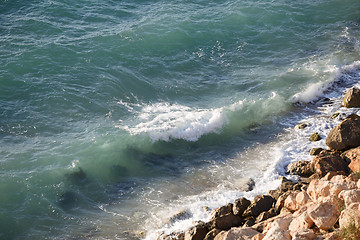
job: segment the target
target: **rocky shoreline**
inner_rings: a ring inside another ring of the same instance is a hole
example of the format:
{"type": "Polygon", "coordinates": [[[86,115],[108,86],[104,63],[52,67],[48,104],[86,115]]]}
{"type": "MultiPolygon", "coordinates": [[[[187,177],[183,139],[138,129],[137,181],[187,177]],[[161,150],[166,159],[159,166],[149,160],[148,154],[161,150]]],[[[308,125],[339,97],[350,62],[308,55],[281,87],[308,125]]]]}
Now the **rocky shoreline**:
{"type": "MultiPolygon", "coordinates": [[[[256,196],[252,202],[245,198],[240,198],[231,203],[214,210],[208,222],[199,222],[185,232],[175,232],[168,235],[159,236],[158,240],[228,240],[232,239],[257,240],[299,240],[326,239],[330,240],[343,239],[360,239],[360,117],[355,114],[351,114],[338,125],[330,131],[326,139],[326,145],[330,148],[326,150],[320,148],[312,149],[310,154],[315,156],[311,161],[300,161],[292,163],[287,166],[287,174],[299,175],[299,181],[294,182],[283,177],[280,189],[270,191],[265,195],[256,196]]],[[[360,90],[352,88],[345,95],[342,106],[350,108],[355,107],[360,107],[360,90]]],[[[319,134],[315,133],[308,140],[313,141],[319,141],[319,134]]],[[[302,124],[294,128],[300,131],[307,126],[302,124]]]]}

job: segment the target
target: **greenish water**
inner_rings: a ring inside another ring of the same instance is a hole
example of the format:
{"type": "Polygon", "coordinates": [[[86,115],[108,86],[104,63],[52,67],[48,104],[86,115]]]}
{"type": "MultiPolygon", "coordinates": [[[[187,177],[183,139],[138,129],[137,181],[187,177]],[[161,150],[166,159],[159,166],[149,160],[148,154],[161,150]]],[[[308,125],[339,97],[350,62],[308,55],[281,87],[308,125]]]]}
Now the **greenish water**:
{"type": "MultiPolygon", "coordinates": [[[[132,239],[134,232],[146,231],[150,240],[151,233],[162,226],[161,218],[169,213],[160,211],[170,205],[175,209],[185,206],[187,201],[198,201],[200,206],[205,201],[201,194],[209,192],[216,196],[218,188],[233,191],[236,187],[222,184],[228,180],[229,175],[241,178],[264,176],[273,165],[265,164],[255,171],[259,159],[267,156],[243,157],[240,166],[233,163],[233,159],[253,151],[268,151],[267,144],[286,128],[312,113],[307,107],[294,107],[295,102],[308,103],[326,95],[336,82],[343,87],[356,82],[359,74],[360,36],[360,4],[358,0],[274,1],[267,0],[201,1],[67,1],[55,0],[33,1],[9,1],[0,2],[0,239],[132,239]]],[[[227,200],[224,196],[211,202],[214,206],[227,200]]],[[[194,209],[192,219],[202,218],[194,209]]],[[[290,149],[284,156],[293,156],[290,149]]],[[[341,95],[340,90],[329,97],[341,95]]]]}

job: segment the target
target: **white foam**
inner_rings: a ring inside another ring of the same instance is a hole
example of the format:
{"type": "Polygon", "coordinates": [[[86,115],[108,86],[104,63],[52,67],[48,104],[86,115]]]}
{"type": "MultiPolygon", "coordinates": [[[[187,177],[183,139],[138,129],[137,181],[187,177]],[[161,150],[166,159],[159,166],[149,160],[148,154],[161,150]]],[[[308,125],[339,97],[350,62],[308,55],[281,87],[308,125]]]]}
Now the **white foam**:
{"type": "Polygon", "coordinates": [[[218,132],[228,121],[224,108],[208,109],[193,109],[189,107],[177,104],[161,103],[155,104],[143,107],[138,116],[138,118],[142,121],[134,126],[118,126],[126,130],[131,134],[136,135],[146,133],[154,141],[160,140],[167,141],[171,139],[183,139],[189,141],[196,141],[203,135],[212,132],[218,132]]]}

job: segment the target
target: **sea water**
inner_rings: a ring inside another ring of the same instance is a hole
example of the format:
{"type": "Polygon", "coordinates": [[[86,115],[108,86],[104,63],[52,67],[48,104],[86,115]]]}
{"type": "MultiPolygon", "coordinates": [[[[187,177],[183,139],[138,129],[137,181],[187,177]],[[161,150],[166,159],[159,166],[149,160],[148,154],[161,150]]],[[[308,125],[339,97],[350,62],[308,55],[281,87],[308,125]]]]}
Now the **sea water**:
{"type": "Polygon", "coordinates": [[[197,221],[209,219],[210,211],[241,196],[251,199],[279,186],[279,176],[296,177],[286,175],[286,164],[298,160],[311,160],[308,151],[313,147],[326,147],[324,140],[329,130],[348,114],[359,110],[341,108],[341,98],[348,88],[360,83],[360,2],[356,0],[324,0],[308,1],[261,0],[173,1],[146,0],[124,1],[106,0],[102,1],[84,0],[77,1],[57,0],[30,1],[2,0],[0,7],[0,239],[155,239],[162,234],[185,230],[197,221]],[[307,139],[314,132],[319,132],[322,140],[314,144],[307,139]],[[294,130],[294,125],[305,122],[309,126],[302,130],[294,130]],[[256,183],[250,192],[247,188],[249,182],[256,183]],[[341,113],[332,119],[332,113],[341,113]]]}

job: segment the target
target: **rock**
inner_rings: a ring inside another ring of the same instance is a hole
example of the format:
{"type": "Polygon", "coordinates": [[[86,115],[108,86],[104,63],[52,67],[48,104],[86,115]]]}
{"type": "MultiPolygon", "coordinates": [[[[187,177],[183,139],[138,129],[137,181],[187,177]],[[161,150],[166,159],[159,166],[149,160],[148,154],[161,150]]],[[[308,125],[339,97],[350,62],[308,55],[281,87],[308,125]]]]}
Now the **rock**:
{"type": "MultiPolygon", "coordinates": [[[[161,236],[157,239],[160,240],[184,240],[185,236],[185,233],[173,232],[173,233],[163,236],[161,236]]],[[[138,239],[140,238],[135,238],[138,239]]]]}
{"type": "Polygon", "coordinates": [[[310,216],[309,215],[307,211],[305,211],[299,216],[293,219],[290,224],[289,227],[290,234],[293,235],[297,232],[300,232],[308,229],[312,226],[314,222],[310,216]]]}
{"type": "Polygon", "coordinates": [[[300,123],[302,124],[299,124],[295,126],[295,130],[298,130],[306,128],[308,125],[309,124],[304,123],[300,123]]]}
{"type": "Polygon", "coordinates": [[[360,90],[355,88],[351,88],[345,95],[344,100],[343,98],[342,106],[348,108],[356,107],[360,107],[360,90]]]}
{"type": "Polygon", "coordinates": [[[317,227],[322,230],[328,230],[332,228],[335,224],[337,221],[340,214],[337,207],[331,203],[325,202],[324,203],[316,204],[313,205],[308,208],[307,212],[317,227]]]}
{"type": "Polygon", "coordinates": [[[214,210],[211,214],[211,218],[214,218],[223,216],[231,213],[232,215],[233,204],[230,203],[224,206],[222,206],[214,210]]]}
{"type": "Polygon", "coordinates": [[[341,122],[341,123],[331,130],[326,139],[326,144],[329,148],[337,150],[344,150],[360,146],[360,118],[357,114],[352,114],[345,119],[341,122]]]}
{"type": "Polygon", "coordinates": [[[321,154],[319,153],[325,149],[322,148],[312,148],[309,153],[311,155],[316,155],[321,154]]]}
{"type": "Polygon", "coordinates": [[[360,147],[356,147],[358,148],[351,149],[345,152],[341,155],[347,162],[349,162],[351,163],[347,166],[354,172],[359,172],[360,170],[360,147]]]}
{"type": "Polygon", "coordinates": [[[281,195],[277,200],[275,206],[275,211],[279,213],[280,211],[284,206],[286,198],[291,194],[290,190],[289,192],[287,192],[281,195]]]}
{"type": "Polygon", "coordinates": [[[171,223],[175,223],[177,221],[184,220],[189,218],[193,215],[191,213],[185,210],[184,210],[182,211],[181,211],[171,217],[170,218],[169,222],[171,223]]]}
{"type": "Polygon", "coordinates": [[[250,218],[245,219],[245,224],[244,222],[243,227],[251,227],[256,224],[255,223],[256,219],[253,217],[248,217],[250,218]]]}
{"type": "Polygon", "coordinates": [[[61,195],[58,201],[58,203],[62,209],[67,210],[68,210],[75,207],[77,202],[79,201],[77,194],[71,191],[66,191],[65,193],[61,195]]]}
{"type": "Polygon", "coordinates": [[[277,199],[284,193],[279,189],[275,189],[277,190],[270,190],[268,191],[268,195],[269,195],[275,199],[275,200],[279,200],[277,199]]]}
{"type": "Polygon", "coordinates": [[[321,180],[325,180],[330,181],[334,176],[345,175],[347,175],[342,171],[334,172],[333,170],[332,172],[328,172],[325,176],[321,178],[321,180]]]}
{"type": "Polygon", "coordinates": [[[331,233],[326,233],[321,236],[323,238],[316,238],[316,240],[340,240],[341,238],[339,236],[338,232],[329,232],[331,233]]]}
{"type": "Polygon", "coordinates": [[[284,207],[292,212],[293,212],[299,209],[299,207],[296,201],[296,194],[297,196],[298,192],[291,192],[285,200],[284,205],[284,207]]]}
{"type": "Polygon", "coordinates": [[[244,217],[248,217],[252,216],[256,217],[261,213],[270,209],[275,201],[275,199],[268,195],[259,195],[255,197],[253,201],[248,208],[244,211],[243,215],[244,217]]]}
{"type": "Polygon", "coordinates": [[[232,210],[234,215],[238,215],[241,216],[246,209],[251,203],[250,201],[243,197],[241,198],[240,198],[236,200],[235,201],[233,205],[233,206],[232,210]]]}
{"type": "Polygon", "coordinates": [[[285,230],[277,223],[279,222],[275,222],[271,224],[271,228],[267,231],[263,239],[264,240],[291,240],[291,238],[290,231],[285,229],[285,230]]]}
{"type": "Polygon", "coordinates": [[[360,203],[352,203],[352,204],[342,211],[339,218],[339,222],[340,228],[345,228],[349,226],[350,224],[354,224],[357,228],[360,228],[360,203]]]}
{"type": "Polygon", "coordinates": [[[357,183],[357,188],[360,189],[360,178],[357,183]]]}
{"type": "Polygon", "coordinates": [[[256,224],[252,226],[252,228],[260,232],[265,233],[271,228],[273,223],[276,222],[278,222],[276,224],[280,225],[280,226],[283,230],[287,230],[289,225],[293,218],[292,214],[289,212],[285,212],[287,213],[282,213],[274,217],[270,218],[266,220],[256,224]]]}
{"type": "Polygon", "coordinates": [[[341,158],[340,154],[336,152],[322,151],[320,154],[314,157],[311,163],[311,167],[314,171],[316,173],[321,177],[325,176],[328,172],[332,172],[343,171],[346,173],[350,172],[349,171],[346,161],[341,158]]]}
{"type": "Polygon", "coordinates": [[[86,183],[87,179],[87,175],[86,174],[81,167],[78,167],[78,170],[74,171],[75,172],[65,174],[65,176],[69,182],[70,182],[77,185],[81,185],[85,183],[86,183]]]}
{"type": "Polygon", "coordinates": [[[275,209],[273,208],[268,211],[260,213],[260,215],[256,218],[255,223],[258,223],[270,218],[275,216],[277,215],[275,209]]]}
{"type": "Polygon", "coordinates": [[[203,240],[206,235],[209,231],[205,223],[201,223],[193,227],[187,231],[185,233],[185,240],[203,240]]]}
{"type": "Polygon", "coordinates": [[[335,113],[329,118],[333,119],[337,118],[340,114],[341,113],[335,113]]]}
{"type": "Polygon", "coordinates": [[[295,175],[298,175],[302,177],[307,177],[311,176],[314,172],[314,171],[311,166],[311,163],[308,161],[303,160],[301,161],[294,162],[288,165],[288,169],[287,173],[295,175]]]}
{"type": "Polygon", "coordinates": [[[316,132],[317,133],[313,133],[309,138],[310,141],[320,141],[321,139],[320,135],[316,132]]]}
{"type": "Polygon", "coordinates": [[[232,228],[228,231],[223,231],[218,234],[215,238],[215,240],[251,240],[251,238],[260,233],[250,228],[232,228]]]}
{"type": "Polygon", "coordinates": [[[218,234],[223,230],[217,229],[213,229],[209,232],[208,232],[204,238],[204,240],[214,240],[217,234],[218,234]]]}
{"type": "Polygon", "coordinates": [[[306,229],[298,232],[295,232],[292,236],[292,240],[312,240],[316,238],[317,236],[314,232],[314,231],[310,229],[306,229]]]}
{"type": "Polygon", "coordinates": [[[315,180],[311,181],[307,190],[307,193],[312,200],[316,201],[322,198],[327,197],[331,195],[336,196],[343,190],[345,190],[343,186],[339,184],[333,182],[321,180],[315,180]]]}
{"type": "Polygon", "coordinates": [[[338,196],[339,196],[340,199],[344,200],[345,204],[346,208],[347,207],[353,203],[360,202],[360,190],[358,189],[354,189],[350,190],[344,190],[340,192],[338,196]]]}
{"type": "Polygon", "coordinates": [[[233,215],[232,213],[228,213],[228,214],[212,218],[209,222],[210,226],[211,229],[218,228],[216,229],[227,230],[233,227],[237,227],[240,226],[243,221],[242,217],[233,215]]]}

